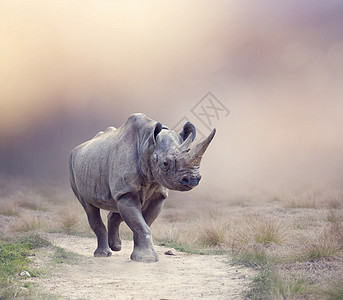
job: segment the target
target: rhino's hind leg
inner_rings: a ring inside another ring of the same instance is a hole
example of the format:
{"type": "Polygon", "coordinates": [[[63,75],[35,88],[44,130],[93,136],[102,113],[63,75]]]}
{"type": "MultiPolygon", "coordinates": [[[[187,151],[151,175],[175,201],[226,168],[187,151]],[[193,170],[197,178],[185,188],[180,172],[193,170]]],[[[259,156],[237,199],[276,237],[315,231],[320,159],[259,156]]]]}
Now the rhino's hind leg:
{"type": "Polygon", "coordinates": [[[110,212],[108,215],[108,239],[109,247],[114,251],[120,251],[121,249],[121,241],[119,231],[119,227],[121,222],[123,221],[119,213],[110,212]]]}
{"type": "Polygon", "coordinates": [[[95,258],[96,257],[106,257],[111,256],[112,253],[108,245],[108,240],[107,231],[105,226],[101,218],[100,211],[100,209],[92,205],[87,203],[84,207],[87,214],[88,220],[91,227],[97,237],[97,244],[98,246],[94,253],[95,258]]]}

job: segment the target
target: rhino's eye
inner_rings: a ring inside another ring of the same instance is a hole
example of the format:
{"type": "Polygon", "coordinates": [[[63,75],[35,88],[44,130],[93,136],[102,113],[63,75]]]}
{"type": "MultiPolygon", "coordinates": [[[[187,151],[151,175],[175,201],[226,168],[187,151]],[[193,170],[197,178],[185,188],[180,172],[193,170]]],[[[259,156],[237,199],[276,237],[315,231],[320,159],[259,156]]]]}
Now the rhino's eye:
{"type": "Polygon", "coordinates": [[[162,170],[162,171],[167,172],[171,172],[175,169],[176,165],[176,161],[177,160],[168,158],[166,159],[162,162],[161,162],[160,166],[162,170]]]}
{"type": "Polygon", "coordinates": [[[170,164],[169,160],[165,160],[161,165],[161,169],[166,172],[167,171],[168,171],[170,164]]]}

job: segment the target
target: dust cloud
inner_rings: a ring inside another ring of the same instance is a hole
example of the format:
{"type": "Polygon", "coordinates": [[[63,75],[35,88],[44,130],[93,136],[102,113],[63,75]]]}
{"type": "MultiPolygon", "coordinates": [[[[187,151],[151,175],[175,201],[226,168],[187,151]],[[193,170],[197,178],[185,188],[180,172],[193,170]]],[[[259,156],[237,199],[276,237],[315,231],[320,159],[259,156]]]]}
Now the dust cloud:
{"type": "Polygon", "coordinates": [[[110,125],[120,126],[131,113],[142,112],[172,128],[184,117],[191,119],[203,134],[210,133],[191,111],[209,90],[231,113],[227,116],[219,115],[218,119],[212,118],[211,127],[217,127],[217,134],[202,163],[203,180],[198,193],[203,193],[209,187],[225,191],[234,185],[268,185],[278,182],[286,185],[341,181],[343,173],[343,7],[339,0],[273,1],[157,1],[33,1],[0,1],[0,34],[1,38],[0,59],[0,170],[2,174],[29,178],[68,181],[68,154],[73,147],[110,125]]]}

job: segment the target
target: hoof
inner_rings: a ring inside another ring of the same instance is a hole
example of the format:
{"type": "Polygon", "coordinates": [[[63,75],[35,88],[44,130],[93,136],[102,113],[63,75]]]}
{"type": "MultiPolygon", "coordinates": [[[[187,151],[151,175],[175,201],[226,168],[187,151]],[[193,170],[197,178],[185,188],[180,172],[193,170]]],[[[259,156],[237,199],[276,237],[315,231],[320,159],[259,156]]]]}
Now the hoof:
{"type": "Polygon", "coordinates": [[[155,250],[151,249],[153,250],[139,251],[133,251],[130,257],[131,260],[138,262],[150,263],[159,261],[158,260],[158,255],[155,250]]]}
{"type": "Polygon", "coordinates": [[[112,251],[111,253],[110,249],[96,249],[94,253],[94,257],[108,257],[112,255],[112,251]]]}
{"type": "Polygon", "coordinates": [[[121,244],[113,244],[112,246],[111,242],[109,245],[111,249],[111,250],[116,251],[120,251],[121,249],[121,244]]]}

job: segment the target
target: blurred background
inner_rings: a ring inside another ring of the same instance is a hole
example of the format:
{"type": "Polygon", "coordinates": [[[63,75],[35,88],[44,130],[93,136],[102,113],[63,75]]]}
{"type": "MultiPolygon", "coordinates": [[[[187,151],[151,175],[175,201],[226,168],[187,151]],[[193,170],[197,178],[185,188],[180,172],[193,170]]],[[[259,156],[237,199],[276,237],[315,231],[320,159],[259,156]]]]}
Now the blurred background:
{"type": "Polygon", "coordinates": [[[68,183],[68,156],[72,148],[109,126],[119,127],[132,113],[141,112],[171,128],[186,116],[206,135],[210,133],[192,113],[191,109],[210,91],[231,113],[212,122],[218,132],[202,162],[202,182],[195,193],[205,192],[210,187],[223,192],[239,187],[280,185],[285,186],[341,183],[343,171],[343,3],[339,0],[293,0],[275,1],[271,0],[185,1],[103,1],[30,0],[24,1],[0,0],[0,174],[4,176],[68,183]]]}

